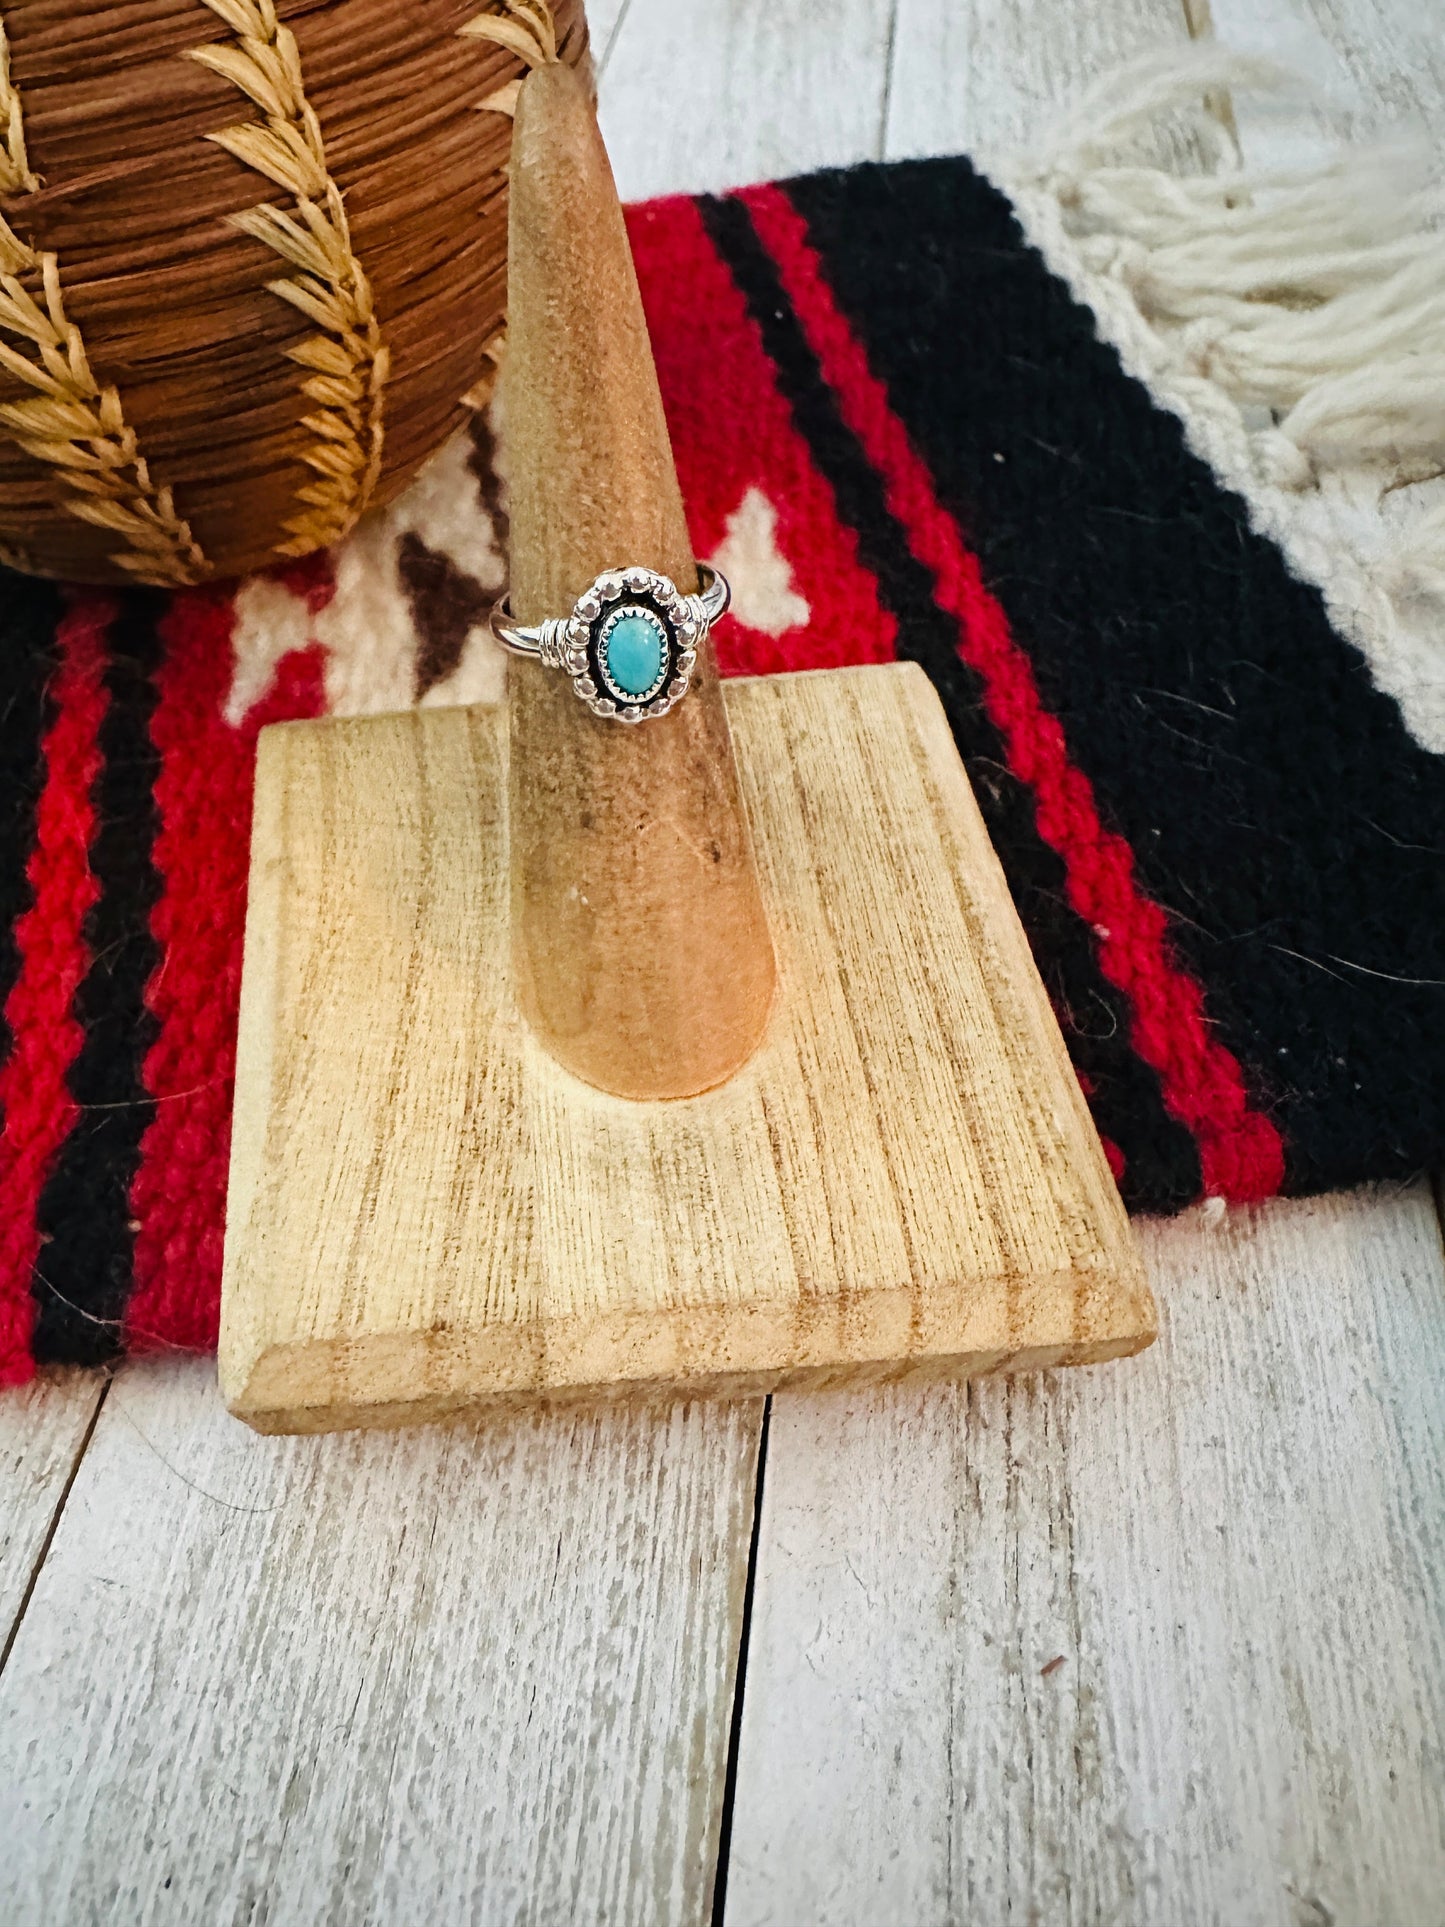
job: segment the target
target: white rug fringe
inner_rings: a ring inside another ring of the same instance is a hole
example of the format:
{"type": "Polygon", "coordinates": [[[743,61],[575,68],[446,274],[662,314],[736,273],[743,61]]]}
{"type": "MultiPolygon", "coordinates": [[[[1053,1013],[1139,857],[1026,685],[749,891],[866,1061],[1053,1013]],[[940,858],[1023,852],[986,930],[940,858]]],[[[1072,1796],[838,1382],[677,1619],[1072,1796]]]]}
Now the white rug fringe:
{"type": "Polygon", "coordinates": [[[1246,169],[1223,120],[1203,108],[1207,96],[1297,85],[1274,65],[1206,43],[1153,54],[1106,78],[1036,153],[997,170],[1048,263],[1093,310],[1127,366],[1184,420],[1194,447],[1253,507],[1256,523],[1282,546],[1294,570],[1323,589],[1334,622],[1366,652],[1378,683],[1395,697],[1418,739],[1445,753],[1445,511],[1411,485],[1445,470],[1445,198],[1423,143],[1399,143],[1353,152],[1311,172],[1246,169]],[[1153,163],[1161,132],[1183,115],[1216,165],[1210,173],[1174,174],[1153,163]]]}

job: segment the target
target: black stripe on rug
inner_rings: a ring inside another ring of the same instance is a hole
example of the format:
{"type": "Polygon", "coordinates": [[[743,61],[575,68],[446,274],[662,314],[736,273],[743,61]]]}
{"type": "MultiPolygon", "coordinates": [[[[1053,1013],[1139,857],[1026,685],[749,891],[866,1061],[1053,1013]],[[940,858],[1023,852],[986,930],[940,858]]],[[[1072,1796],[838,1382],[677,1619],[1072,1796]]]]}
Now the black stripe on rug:
{"type": "Polygon", "coordinates": [[[86,917],[83,934],[92,962],[76,994],[74,1012],[84,1034],[67,1083],[81,1112],[41,1193],[37,1214],[41,1246],[32,1288],[37,1311],[32,1349],[38,1362],[102,1365],[122,1351],[121,1317],[132,1285],[134,1240],[129,1195],[154,1105],[143,1084],[143,1064],[158,1031],[144,994],[161,954],[149,921],[162,887],[152,856],[160,819],[153,792],[161,761],[150,734],[162,648],[158,625],[169,603],[164,591],[126,591],[109,634],[105,685],[108,702],[97,740],[102,761],[93,790],[97,827],[89,858],[99,895],[86,917]]]}
{"type": "Polygon", "coordinates": [[[15,926],[34,901],[27,870],[35,841],[38,808],[46,778],[44,743],[51,717],[49,686],[59,664],[55,635],[64,605],[56,585],[0,570],[0,603],[3,607],[5,647],[0,664],[0,1063],[7,1059],[15,1041],[4,1012],[22,966],[15,926]]]}
{"type": "Polygon", "coordinates": [[[1182,426],[1098,339],[1094,318],[1051,274],[1020,228],[1010,201],[961,159],[821,174],[788,185],[840,302],[1033,663],[1038,681],[1107,817],[1134,849],[1142,886],[1173,913],[1173,942],[1206,989],[1210,1022],[1270,1107],[1286,1141],[1289,1190],[1410,1174],[1437,1162],[1445,1143],[1445,763],[1411,738],[1393,701],[1375,689],[1361,655],[1332,630],[1318,590],[1293,578],[1275,544],[1252,530],[1247,509],[1187,446],[1182,426]]]}
{"type": "Polygon", "coordinates": [[[1040,969],[1102,1133],[1117,1145],[1126,1163],[1120,1189],[1131,1208],[1172,1211],[1193,1202],[1201,1191],[1200,1160],[1191,1134],[1166,1113],[1156,1074],[1129,1046],[1127,1005],[1097,968],[1091,933],[1066,900],[1063,863],[1037,833],[1032,792],[1010,772],[1000,736],[984,712],[980,681],[959,656],[957,622],[934,601],[931,578],[886,506],[882,483],[844,422],[744,205],[736,200],[701,197],[698,204],[705,225],[758,326],[782,393],[844,520],[856,532],[861,560],[877,580],[881,602],[897,619],[899,655],[922,666],[938,690],[1040,969]]]}

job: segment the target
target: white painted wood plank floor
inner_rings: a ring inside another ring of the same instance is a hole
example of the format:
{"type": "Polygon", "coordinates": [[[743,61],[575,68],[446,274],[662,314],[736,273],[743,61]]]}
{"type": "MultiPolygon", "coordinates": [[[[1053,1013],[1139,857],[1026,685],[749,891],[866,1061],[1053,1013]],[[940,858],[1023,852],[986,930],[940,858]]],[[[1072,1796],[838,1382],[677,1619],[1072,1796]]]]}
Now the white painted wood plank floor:
{"type": "MultiPolygon", "coordinates": [[[[1432,1197],[1423,1186],[1146,1228],[1165,1336],[1139,1362],[1024,1381],[816,1398],[673,1410],[542,1415],[382,1438],[263,1442],[225,1418],[205,1360],[128,1365],[108,1390],[78,1378],[0,1399],[0,1922],[31,1923],[680,1923],[1220,1923],[1240,1927],[1441,1927],[1445,1889],[1445,1258],[1432,1197]]],[[[732,184],[830,162],[1023,142],[1091,77],[1145,46],[1186,36],[1182,0],[593,0],[605,129],[627,195],[732,184]],[[689,74],[687,114],[659,115],[651,86],[689,74]]],[[[1408,111],[1438,119],[1445,79],[1438,0],[1212,0],[1231,41],[1282,54],[1327,84],[1353,133],[1408,111]]],[[[1318,139],[1309,115],[1241,126],[1260,152],[1318,139]]]]}

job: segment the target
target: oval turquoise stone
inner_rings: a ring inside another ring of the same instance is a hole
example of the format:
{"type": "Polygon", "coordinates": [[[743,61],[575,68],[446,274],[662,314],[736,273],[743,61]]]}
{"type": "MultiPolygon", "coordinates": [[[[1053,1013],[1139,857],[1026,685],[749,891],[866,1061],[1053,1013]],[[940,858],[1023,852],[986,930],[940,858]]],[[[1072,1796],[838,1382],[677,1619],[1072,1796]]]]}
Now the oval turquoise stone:
{"type": "Polygon", "coordinates": [[[644,697],[660,679],[663,667],[663,639],[653,622],[641,614],[624,614],[609,630],[606,645],[606,668],[611,679],[618,689],[630,696],[644,697]]]}

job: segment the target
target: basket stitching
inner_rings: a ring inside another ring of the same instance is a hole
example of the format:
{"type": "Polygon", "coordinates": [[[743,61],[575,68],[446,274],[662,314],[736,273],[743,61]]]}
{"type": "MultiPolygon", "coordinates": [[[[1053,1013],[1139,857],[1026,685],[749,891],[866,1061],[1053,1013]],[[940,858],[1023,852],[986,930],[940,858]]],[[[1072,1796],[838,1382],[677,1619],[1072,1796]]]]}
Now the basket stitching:
{"type": "Polygon", "coordinates": [[[3,18],[0,18],[0,194],[34,193],[42,184],[29,167],[20,94],[11,79],[9,45],[3,18]]]}
{"type": "Polygon", "coordinates": [[[475,16],[457,30],[460,36],[484,39],[505,48],[520,58],[529,69],[557,62],[559,58],[555,25],[548,0],[503,0],[505,13],[488,12],[475,16]]]}
{"type": "MultiPolygon", "coordinates": [[[[176,511],[171,489],[154,483],[115,386],[96,381],[81,332],[66,312],[57,255],[32,248],[0,215],[0,368],[35,394],[0,405],[0,427],[26,454],[60,472],[63,507],[78,519],[123,536],[129,549],[109,559],[141,582],[176,587],[201,580],[208,564],[186,521],[176,511]]],[[[20,95],[10,76],[8,38],[0,20],[0,193],[34,193],[42,184],[28,166],[20,95]]],[[[4,559],[25,567],[27,557],[11,548],[4,559]]]]}
{"type": "MultiPolygon", "coordinates": [[[[485,40],[515,54],[528,70],[559,61],[555,23],[547,0],[501,0],[506,14],[486,13],[473,17],[457,30],[459,37],[485,40]]],[[[522,77],[514,77],[478,104],[478,110],[495,112],[514,117],[522,77]]]]}
{"type": "Polygon", "coordinates": [[[232,224],[282,257],[294,272],[266,285],[315,324],[319,331],[285,352],[307,372],[300,391],[313,406],[301,422],[313,439],[301,457],[316,478],[296,493],[301,509],[287,521],[278,553],[297,557],[341,541],[365,509],[380,474],[384,442],[384,398],[390,358],[377,321],[369,279],[355,254],[341,192],[328,170],[321,126],[307,96],[295,36],[277,20],[274,0],[201,0],[230,28],[235,40],[194,48],[186,56],[230,82],[259,108],[262,119],[225,128],[207,137],[292,196],[292,211],[264,202],[232,217],[232,224]]]}

